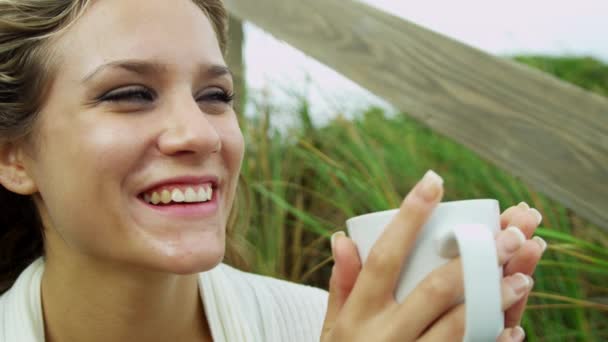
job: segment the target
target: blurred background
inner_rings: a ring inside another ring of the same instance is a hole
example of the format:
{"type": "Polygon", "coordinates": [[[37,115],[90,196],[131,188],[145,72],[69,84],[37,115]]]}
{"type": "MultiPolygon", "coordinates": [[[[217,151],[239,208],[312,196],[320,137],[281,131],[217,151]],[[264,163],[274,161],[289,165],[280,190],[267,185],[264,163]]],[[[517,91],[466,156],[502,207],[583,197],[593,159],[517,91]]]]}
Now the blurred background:
{"type": "MultiPolygon", "coordinates": [[[[248,247],[244,258],[231,257],[232,263],[259,273],[326,288],[332,264],[328,238],[335,231],[345,229],[344,219],[363,213],[397,207],[403,197],[427,169],[434,169],[445,178],[446,200],[497,197],[503,210],[524,200],[542,213],[544,220],[538,232],[550,245],[535,274],[535,286],[523,324],[530,341],[608,341],[608,234],[606,229],[593,224],[541,193],[519,178],[498,168],[461,145],[439,134],[333,70],[250,23],[232,18],[231,41],[229,63],[237,78],[237,106],[247,144],[239,203],[238,229],[242,231],[248,247]]],[[[520,0],[505,2],[470,0],[451,2],[432,0],[424,1],[364,0],[370,5],[493,55],[531,67],[604,97],[608,96],[608,1],[580,0],[576,2],[537,0],[533,2],[520,0]]]]}

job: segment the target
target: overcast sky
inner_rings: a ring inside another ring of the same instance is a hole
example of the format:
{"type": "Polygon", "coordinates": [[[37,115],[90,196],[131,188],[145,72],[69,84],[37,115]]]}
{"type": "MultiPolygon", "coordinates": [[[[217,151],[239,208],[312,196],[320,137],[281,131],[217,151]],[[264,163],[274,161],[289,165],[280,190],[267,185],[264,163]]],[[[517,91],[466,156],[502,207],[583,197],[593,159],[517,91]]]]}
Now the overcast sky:
{"type": "MultiPolygon", "coordinates": [[[[608,0],[501,0],[416,0],[361,0],[361,1],[490,53],[500,55],[508,55],[524,53],[535,53],[557,55],[589,55],[608,63],[608,0]]],[[[303,90],[306,78],[310,79],[308,90],[317,119],[324,119],[328,112],[351,111],[373,104],[389,106],[382,101],[336,73],[286,44],[278,41],[252,25],[246,24],[246,34],[245,56],[249,86],[255,89],[266,89],[277,98],[284,99],[280,88],[303,90]]]]}

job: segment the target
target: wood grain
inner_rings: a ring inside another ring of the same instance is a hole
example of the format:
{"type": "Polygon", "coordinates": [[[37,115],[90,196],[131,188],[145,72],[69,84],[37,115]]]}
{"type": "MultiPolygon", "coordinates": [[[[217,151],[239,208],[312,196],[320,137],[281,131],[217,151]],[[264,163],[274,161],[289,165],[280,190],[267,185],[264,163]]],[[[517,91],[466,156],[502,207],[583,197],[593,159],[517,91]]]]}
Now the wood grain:
{"type": "Polygon", "coordinates": [[[555,199],[601,227],[608,228],[608,100],[519,64],[487,54],[412,23],[385,13],[358,2],[345,0],[225,0],[226,5],[233,14],[256,25],[337,71],[388,101],[438,132],[468,147],[484,158],[523,180],[536,189],[555,199]]]}

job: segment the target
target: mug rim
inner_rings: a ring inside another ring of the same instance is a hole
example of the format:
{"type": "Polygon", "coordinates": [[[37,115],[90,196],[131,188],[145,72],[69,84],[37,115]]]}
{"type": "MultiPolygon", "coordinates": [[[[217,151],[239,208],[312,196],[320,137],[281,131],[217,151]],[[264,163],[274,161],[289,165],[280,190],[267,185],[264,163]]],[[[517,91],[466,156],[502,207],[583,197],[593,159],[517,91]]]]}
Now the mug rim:
{"type": "MultiPolygon", "coordinates": [[[[491,198],[480,198],[476,199],[472,199],[456,200],[441,202],[436,206],[446,207],[453,206],[458,204],[478,202],[494,202],[499,204],[497,199],[491,198]]],[[[392,209],[382,210],[355,216],[347,219],[346,222],[347,225],[352,221],[360,219],[367,218],[371,216],[379,215],[383,215],[388,213],[395,212],[399,210],[399,208],[394,208],[392,209]]]]}

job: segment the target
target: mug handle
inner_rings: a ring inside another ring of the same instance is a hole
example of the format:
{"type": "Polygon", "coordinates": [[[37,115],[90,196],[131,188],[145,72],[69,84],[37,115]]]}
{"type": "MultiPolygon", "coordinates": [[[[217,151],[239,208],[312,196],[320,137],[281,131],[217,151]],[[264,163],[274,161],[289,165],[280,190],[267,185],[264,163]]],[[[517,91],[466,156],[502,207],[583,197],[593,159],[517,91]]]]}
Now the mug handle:
{"type": "Polygon", "coordinates": [[[435,237],[435,241],[438,254],[444,258],[453,258],[460,255],[462,261],[465,298],[465,329],[464,342],[495,341],[504,328],[504,316],[501,303],[501,286],[502,270],[498,264],[495,241],[492,231],[483,225],[477,224],[463,224],[443,231],[435,237]]]}

